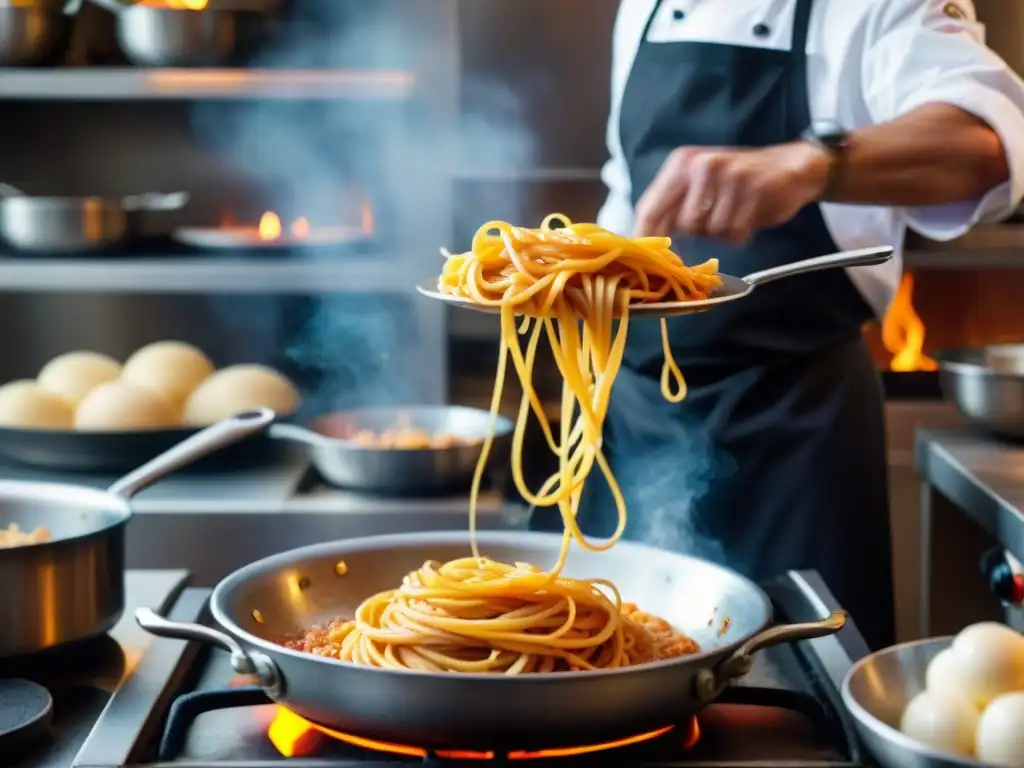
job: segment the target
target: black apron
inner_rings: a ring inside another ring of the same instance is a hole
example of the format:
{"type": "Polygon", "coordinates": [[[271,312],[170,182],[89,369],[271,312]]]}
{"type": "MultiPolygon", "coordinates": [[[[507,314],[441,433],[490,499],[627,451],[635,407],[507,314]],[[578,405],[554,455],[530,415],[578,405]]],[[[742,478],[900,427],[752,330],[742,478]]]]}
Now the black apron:
{"type": "MultiPolygon", "coordinates": [[[[669,320],[673,352],[691,386],[684,403],[673,405],[662,398],[658,380],[663,359],[658,321],[635,321],[630,326],[625,363],[614,386],[604,433],[606,454],[626,497],[629,514],[628,538],[716,560],[755,579],[766,579],[790,569],[816,569],[853,617],[869,645],[876,649],[895,641],[882,391],[879,377],[860,333],[872,312],[843,270],[835,270],[768,283],[746,298],[704,314],[669,320]]],[[[648,23],[625,90],[620,128],[623,148],[631,174],[634,206],[673,149],[680,146],[764,147],[797,140],[810,123],[805,49],[812,1],[797,0],[791,51],[700,42],[647,43],[648,23]]],[[[741,247],[698,238],[675,238],[674,247],[691,263],[719,257],[723,272],[739,275],[838,250],[816,205],[810,205],[785,225],[760,232],[741,247]]],[[[610,536],[616,524],[616,512],[604,479],[595,470],[588,480],[578,514],[582,528],[590,536],[610,536]]],[[[560,529],[557,512],[543,509],[533,516],[534,529],[560,529]]]]}

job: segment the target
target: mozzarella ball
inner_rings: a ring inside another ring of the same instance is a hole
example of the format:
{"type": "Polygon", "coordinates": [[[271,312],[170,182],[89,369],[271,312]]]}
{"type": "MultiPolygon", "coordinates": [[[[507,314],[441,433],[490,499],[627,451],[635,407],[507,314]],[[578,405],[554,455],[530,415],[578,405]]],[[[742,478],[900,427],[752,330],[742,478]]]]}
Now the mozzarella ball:
{"type": "Polygon", "coordinates": [[[955,658],[951,649],[947,648],[936,655],[928,665],[926,673],[926,688],[929,692],[941,695],[952,695],[965,696],[963,684],[960,678],[955,658]]]}
{"type": "Polygon", "coordinates": [[[152,392],[123,381],[116,381],[101,385],[88,394],[75,412],[75,427],[83,431],[123,431],[172,428],[180,425],[180,421],[168,404],[152,392]]]}
{"type": "Polygon", "coordinates": [[[258,365],[237,365],[222,369],[205,380],[192,394],[186,402],[184,413],[184,423],[193,426],[205,426],[245,411],[263,407],[284,415],[294,412],[301,403],[300,395],[294,385],[286,378],[269,367],[258,365]]]}
{"type": "Polygon", "coordinates": [[[150,391],[164,399],[175,410],[180,411],[189,396],[199,384],[214,372],[214,366],[201,351],[185,343],[174,341],[161,341],[142,348],[133,354],[125,363],[121,376],[123,380],[150,391]]]}
{"type": "Polygon", "coordinates": [[[1024,690],[1024,637],[1014,630],[1002,624],[991,622],[984,622],[967,627],[956,636],[951,647],[953,660],[963,693],[981,710],[992,700],[1003,693],[1024,690]]]}
{"type": "Polygon", "coordinates": [[[976,757],[984,763],[1002,766],[1024,766],[1024,691],[1002,695],[993,700],[981,715],[977,728],[976,741],[976,757]]]}
{"type": "Polygon", "coordinates": [[[63,398],[74,408],[81,402],[90,391],[100,385],[117,379],[121,374],[121,366],[116,360],[106,355],[87,351],[77,351],[58,356],[45,365],[37,377],[37,383],[43,388],[63,398]]]}
{"type": "Polygon", "coordinates": [[[979,714],[967,698],[955,695],[948,696],[925,691],[914,697],[905,709],[900,722],[900,730],[906,735],[924,745],[950,753],[965,756],[972,756],[979,714]]]}
{"type": "Polygon", "coordinates": [[[73,428],[73,407],[61,397],[40,387],[35,381],[21,380],[9,383],[0,388],[0,426],[10,428],[65,430],[73,428]]]}

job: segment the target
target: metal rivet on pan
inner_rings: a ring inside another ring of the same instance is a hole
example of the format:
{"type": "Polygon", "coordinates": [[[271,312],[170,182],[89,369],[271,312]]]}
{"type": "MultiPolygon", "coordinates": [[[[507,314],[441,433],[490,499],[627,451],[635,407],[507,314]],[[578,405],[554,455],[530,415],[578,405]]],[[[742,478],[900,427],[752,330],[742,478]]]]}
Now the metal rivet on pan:
{"type": "Polygon", "coordinates": [[[753,34],[758,37],[763,38],[768,36],[771,32],[771,28],[766,24],[762,22],[755,25],[753,29],[753,34]]]}
{"type": "Polygon", "coordinates": [[[347,564],[344,560],[340,560],[334,564],[334,571],[336,575],[340,577],[345,576],[348,572],[348,568],[347,564]]]}
{"type": "Polygon", "coordinates": [[[298,579],[297,585],[299,590],[305,590],[310,586],[311,582],[309,578],[305,576],[303,576],[298,579]]]}
{"type": "Polygon", "coordinates": [[[257,623],[261,624],[266,623],[262,613],[258,610],[254,609],[251,614],[253,618],[257,623]]]}

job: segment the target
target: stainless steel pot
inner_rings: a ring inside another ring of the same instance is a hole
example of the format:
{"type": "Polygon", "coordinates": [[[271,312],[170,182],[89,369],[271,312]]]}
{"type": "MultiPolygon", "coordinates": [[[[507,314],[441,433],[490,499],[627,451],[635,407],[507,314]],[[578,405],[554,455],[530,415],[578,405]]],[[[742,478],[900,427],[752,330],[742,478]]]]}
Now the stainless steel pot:
{"type": "MultiPolygon", "coordinates": [[[[231,652],[234,669],[243,674],[256,674],[269,696],[312,722],[372,739],[430,747],[467,748],[538,748],[608,741],[678,722],[716,699],[727,684],[750,671],[752,653],[771,645],[834,634],[845,625],[844,613],[812,623],[771,627],[771,604],[760,588],[734,572],[699,559],[622,541],[607,552],[572,551],[564,572],[570,576],[612,579],[625,598],[659,615],[701,643],[702,651],[687,657],[623,669],[526,675],[438,674],[369,668],[284,648],[274,639],[340,615],[351,615],[363,598],[398,585],[404,575],[430,560],[447,560],[468,555],[467,533],[443,532],[353,539],[302,548],[262,560],[233,573],[216,587],[209,606],[219,629],[166,621],[148,609],[136,613],[140,626],[157,635],[210,642],[231,652]],[[729,617],[728,629],[720,634],[723,619],[729,617]]],[[[486,555],[505,562],[524,561],[546,566],[555,562],[562,538],[558,534],[487,532],[477,536],[486,555]]]]}
{"type": "Polygon", "coordinates": [[[953,402],[961,413],[974,424],[996,435],[1016,440],[1024,439],[1024,345],[1007,344],[976,348],[963,348],[940,351],[936,356],[939,366],[940,385],[946,398],[953,402]]]}
{"type": "Polygon", "coordinates": [[[135,65],[158,67],[220,66],[239,63],[262,42],[273,17],[269,12],[275,4],[218,0],[211,0],[205,9],[197,11],[151,5],[136,5],[120,10],[117,15],[117,38],[122,52],[135,65]]]}
{"type": "Polygon", "coordinates": [[[178,210],[188,203],[189,195],[183,192],[166,194],[152,193],[133,195],[118,199],[93,196],[81,197],[51,197],[26,195],[8,185],[0,185],[0,236],[7,244],[24,251],[55,254],[80,252],[122,246],[135,236],[142,234],[142,218],[149,213],[178,210]]]}
{"type": "MultiPolygon", "coordinates": [[[[307,445],[314,466],[326,481],[337,486],[367,493],[394,495],[427,494],[467,490],[470,486],[483,443],[492,427],[489,411],[456,406],[424,406],[420,407],[381,407],[348,410],[325,415],[312,420],[307,427],[276,423],[269,431],[270,436],[307,445]],[[377,434],[407,426],[434,435],[449,435],[465,440],[466,444],[445,448],[413,449],[372,448],[357,444],[350,439],[363,430],[377,434]]],[[[507,463],[511,447],[513,423],[500,415],[494,424],[494,440],[488,458],[487,472],[507,463]]]]}
{"type": "Polygon", "coordinates": [[[23,655],[107,632],[120,618],[124,609],[124,529],[131,516],[128,499],[157,480],[196,459],[264,429],[274,418],[273,411],[263,410],[242,414],[211,426],[117,481],[106,491],[73,485],[0,480],[0,528],[16,523],[25,531],[44,525],[52,538],[46,543],[0,549],[0,657],[23,655]]]}
{"type": "Polygon", "coordinates": [[[50,63],[60,57],[69,43],[74,21],[63,13],[63,0],[0,0],[0,66],[14,67],[39,65],[50,63]]]}
{"type": "Polygon", "coordinates": [[[903,734],[898,728],[903,711],[915,695],[924,690],[927,667],[931,660],[953,642],[951,636],[899,644],[870,655],[854,665],[842,685],[842,699],[853,717],[858,734],[866,747],[883,768],[983,768],[980,762],[943,753],[923,745],[903,734]]]}

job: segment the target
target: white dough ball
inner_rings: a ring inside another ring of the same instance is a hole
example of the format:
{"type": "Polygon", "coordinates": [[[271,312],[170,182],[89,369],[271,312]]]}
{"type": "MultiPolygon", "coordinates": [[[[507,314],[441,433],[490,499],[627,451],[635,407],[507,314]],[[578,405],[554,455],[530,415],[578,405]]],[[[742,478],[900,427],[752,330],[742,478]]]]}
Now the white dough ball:
{"type": "Polygon", "coordinates": [[[124,381],[115,381],[96,387],[81,403],[75,413],[75,427],[83,431],[123,431],[174,428],[181,424],[172,408],[158,396],[147,390],[124,381]]]}
{"type": "Polygon", "coordinates": [[[75,351],[58,356],[44,366],[37,376],[37,383],[43,388],[63,398],[74,408],[81,402],[90,391],[100,385],[117,379],[121,374],[121,366],[114,358],[102,354],[86,351],[75,351]]]}
{"type": "Polygon", "coordinates": [[[34,380],[19,380],[0,387],[0,426],[10,428],[65,430],[73,428],[73,407],[61,397],[40,387],[34,380]]]}
{"type": "Polygon", "coordinates": [[[976,758],[985,763],[1002,766],[1024,766],[1024,692],[1017,692],[1002,695],[993,700],[981,715],[977,728],[976,743],[976,758]]]}
{"type": "Polygon", "coordinates": [[[1024,690],[1024,636],[1005,625],[993,622],[984,622],[966,627],[954,639],[951,649],[957,675],[963,692],[981,710],[996,697],[1004,693],[1024,690]]]}
{"type": "Polygon", "coordinates": [[[901,719],[900,730],[906,735],[924,745],[950,753],[968,757],[973,754],[975,736],[979,715],[977,711],[966,697],[954,695],[948,696],[925,691],[914,697],[905,709],[901,719]]]}
{"type": "Polygon", "coordinates": [[[218,371],[201,383],[187,400],[184,411],[184,423],[193,426],[205,426],[248,410],[262,407],[271,409],[278,414],[285,415],[292,413],[300,406],[301,399],[296,387],[288,379],[269,367],[258,365],[235,365],[218,371]]]}
{"type": "Polygon", "coordinates": [[[190,345],[175,341],[162,341],[145,346],[133,354],[125,363],[121,376],[123,380],[149,390],[162,398],[176,411],[180,411],[189,396],[199,384],[214,372],[214,366],[203,352],[190,345]]]}

